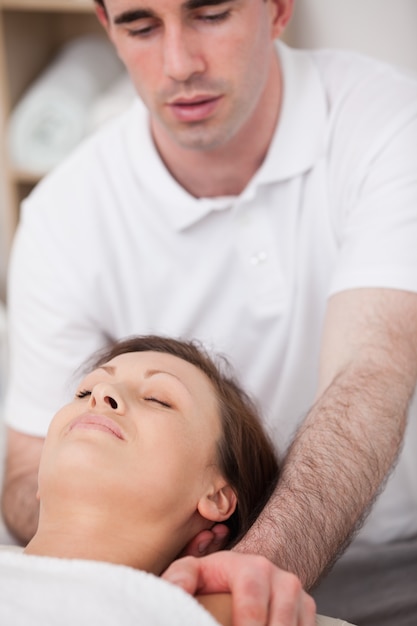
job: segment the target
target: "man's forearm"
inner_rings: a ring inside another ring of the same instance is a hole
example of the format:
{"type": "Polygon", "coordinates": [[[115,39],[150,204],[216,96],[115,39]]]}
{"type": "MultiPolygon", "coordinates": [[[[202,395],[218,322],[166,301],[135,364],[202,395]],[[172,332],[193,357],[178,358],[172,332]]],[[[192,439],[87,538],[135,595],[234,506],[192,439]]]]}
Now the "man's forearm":
{"type": "Polygon", "coordinates": [[[352,367],[336,378],[313,407],[297,434],[284,462],[282,474],[277,488],[265,510],[244,539],[236,548],[240,551],[261,553],[281,567],[297,574],[306,588],[310,590],[346,547],[363,520],[397,457],[403,436],[408,405],[414,386],[412,376],[407,380],[399,374],[394,379],[392,370],[381,372],[375,368],[356,370],[352,367]]]}

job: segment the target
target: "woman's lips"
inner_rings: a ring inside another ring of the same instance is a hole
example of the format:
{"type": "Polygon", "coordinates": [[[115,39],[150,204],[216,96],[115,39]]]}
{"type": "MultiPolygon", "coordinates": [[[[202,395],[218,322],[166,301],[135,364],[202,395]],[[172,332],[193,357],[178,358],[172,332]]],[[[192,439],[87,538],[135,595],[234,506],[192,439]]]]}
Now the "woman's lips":
{"type": "Polygon", "coordinates": [[[102,415],[90,414],[84,414],[75,419],[71,424],[69,430],[78,429],[78,428],[99,430],[106,432],[124,441],[125,437],[119,425],[112,419],[102,415]]]}
{"type": "Polygon", "coordinates": [[[185,100],[178,99],[175,101],[168,103],[168,105],[174,116],[177,120],[185,122],[196,122],[201,121],[211,116],[219,104],[222,96],[213,97],[208,96],[206,97],[202,96],[191,100],[185,100]]]}

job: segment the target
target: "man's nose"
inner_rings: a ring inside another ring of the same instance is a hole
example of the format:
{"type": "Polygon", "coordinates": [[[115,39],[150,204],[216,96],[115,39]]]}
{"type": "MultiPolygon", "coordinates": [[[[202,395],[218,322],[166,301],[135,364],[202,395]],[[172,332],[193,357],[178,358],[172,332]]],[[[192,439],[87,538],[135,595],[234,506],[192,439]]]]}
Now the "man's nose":
{"type": "Polygon", "coordinates": [[[185,82],[192,76],[203,72],[205,68],[205,63],[203,58],[198,40],[197,33],[190,32],[186,29],[175,27],[166,30],[164,37],[164,74],[177,82],[185,82]]]}

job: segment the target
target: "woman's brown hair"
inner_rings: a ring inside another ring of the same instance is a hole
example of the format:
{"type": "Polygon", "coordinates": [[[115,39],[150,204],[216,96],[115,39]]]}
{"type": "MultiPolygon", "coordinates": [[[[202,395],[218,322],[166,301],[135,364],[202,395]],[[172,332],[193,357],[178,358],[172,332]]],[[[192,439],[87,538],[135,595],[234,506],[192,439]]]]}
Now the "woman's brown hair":
{"type": "Polygon", "coordinates": [[[225,358],[217,357],[218,362],[211,358],[205,349],[197,341],[186,341],[153,335],[146,335],[127,338],[96,354],[89,363],[91,370],[124,353],[148,351],[167,353],[190,363],[201,370],[211,382],[217,397],[222,428],[222,435],[217,444],[218,466],[224,477],[235,491],[237,498],[237,508],[230,518],[225,522],[230,532],[227,548],[233,547],[248,530],[260,513],[270,496],[277,482],[279,470],[277,458],[273,445],[262,426],[258,411],[253,401],[241,387],[230,372],[230,366],[225,358]]]}

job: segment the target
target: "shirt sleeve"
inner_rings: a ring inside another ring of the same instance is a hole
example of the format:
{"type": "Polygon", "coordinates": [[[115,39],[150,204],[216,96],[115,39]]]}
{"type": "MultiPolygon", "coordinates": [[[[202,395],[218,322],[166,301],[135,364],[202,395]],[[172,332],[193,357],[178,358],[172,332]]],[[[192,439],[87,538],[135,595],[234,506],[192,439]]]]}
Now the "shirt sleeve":
{"type": "Polygon", "coordinates": [[[81,255],[64,223],[47,217],[54,211],[44,211],[29,199],[26,203],[14,243],[10,262],[8,296],[8,323],[10,354],[10,366],[4,413],[6,422],[16,430],[35,436],[45,436],[50,422],[56,411],[73,396],[80,366],[84,360],[105,343],[105,337],[90,314],[88,307],[93,294],[88,297],[85,277],[76,261],[76,254],[81,255]]]}
{"type": "Polygon", "coordinates": [[[381,72],[365,84],[361,84],[345,103],[350,123],[341,119],[347,113],[341,114],[338,123],[344,129],[336,128],[334,142],[337,146],[339,167],[331,173],[333,188],[333,206],[337,206],[335,228],[339,252],[331,286],[331,293],[358,287],[375,287],[417,291],[417,81],[400,76],[394,78],[381,72]]]}

